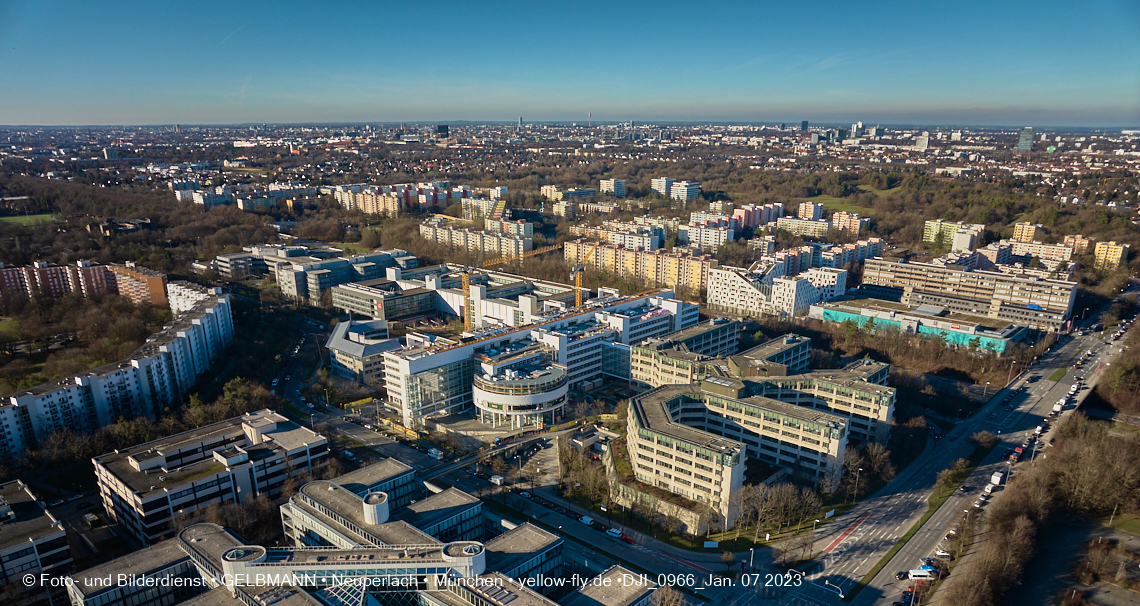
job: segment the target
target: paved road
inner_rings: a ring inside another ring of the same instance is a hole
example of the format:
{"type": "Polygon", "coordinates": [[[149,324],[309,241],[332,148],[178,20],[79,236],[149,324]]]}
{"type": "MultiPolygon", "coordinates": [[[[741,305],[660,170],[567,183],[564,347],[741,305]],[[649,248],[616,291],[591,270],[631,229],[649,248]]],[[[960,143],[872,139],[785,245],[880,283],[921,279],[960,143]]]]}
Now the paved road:
{"type": "MultiPolygon", "coordinates": [[[[1095,384],[1119,349],[1119,345],[1107,345],[1096,333],[1083,336],[1067,337],[1006,389],[1001,390],[971,419],[960,424],[946,438],[928,444],[926,451],[888,486],[816,533],[814,548],[823,552],[816,559],[816,570],[809,569],[808,584],[792,591],[791,595],[815,604],[838,604],[840,592],[849,592],[882,557],[923,515],[938,472],[948,467],[954,459],[967,457],[973,452],[968,437],[978,430],[986,430],[1001,435],[1002,441],[963,484],[972,490],[953,494],[857,597],[855,603],[862,605],[894,603],[911,582],[894,580],[895,572],[917,568],[922,557],[929,557],[943,544],[946,533],[969,509],[994,471],[1009,471],[1009,466],[1001,457],[1005,449],[1020,445],[1065,394],[1078,375],[1085,376],[1086,383],[1095,384]],[[1079,370],[1070,369],[1073,358],[1090,349],[1096,350],[1096,355],[1079,370]],[[1047,378],[1058,368],[1067,368],[1065,376],[1057,382],[1047,378]],[[1026,383],[1032,374],[1041,378],[1035,383],[1026,383]],[[1003,401],[1011,393],[1014,397],[1007,406],[1003,401]]],[[[1082,400],[1090,391],[1085,388],[1078,396],[1082,400]]]]}

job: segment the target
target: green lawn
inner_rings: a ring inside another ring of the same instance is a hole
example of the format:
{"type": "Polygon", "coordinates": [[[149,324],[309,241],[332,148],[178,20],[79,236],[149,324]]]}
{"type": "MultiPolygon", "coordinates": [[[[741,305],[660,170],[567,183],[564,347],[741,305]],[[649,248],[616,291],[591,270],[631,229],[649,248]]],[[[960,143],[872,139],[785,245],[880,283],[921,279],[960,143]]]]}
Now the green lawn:
{"type": "Polygon", "coordinates": [[[858,188],[863,191],[875,194],[880,197],[886,196],[898,189],[898,187],[886,190],[882,190],[876,189],[869,185],[859,185],[858,188]]]}
{"type": "MultiPolygon", "coordinates": [[[[1130,533],[1140,535],[1140,516],[1129,514],[1118,514],[1113,520],[1112,527],[1130,533]]],[[[1107,519],[1102,522],[1107,523],[1107,519]]]]}
{"type": "Polygon", "coordinates": [[[10,216],[0,217],[0,222],[21,224],[25,225],[50,221],[53,215],[50,213],[42,213],[44,214],[10,216]]]}
{"type": "Polygon", "coordinates": [[[819,195],[805,199],[822,205],[828,210],[834,212],[845,211],[851,213],[857,213],[863,216],[873,216],[874,210],[851,204],[840,198],[828,195],[819,195]]]}
{"type": "Polygon", "coordinates": [[[0,318],[0,332],[14,332],[18,327],[18,322],[9,318],[0,318]]]}
{"type": "Polygon", "coordinates": [[[1048,378],[1048,380],[1056,382],[1061,380],[1064,376],[1066,372],[1066,368],[1062,367],[1054,371],[1048,378]]]}

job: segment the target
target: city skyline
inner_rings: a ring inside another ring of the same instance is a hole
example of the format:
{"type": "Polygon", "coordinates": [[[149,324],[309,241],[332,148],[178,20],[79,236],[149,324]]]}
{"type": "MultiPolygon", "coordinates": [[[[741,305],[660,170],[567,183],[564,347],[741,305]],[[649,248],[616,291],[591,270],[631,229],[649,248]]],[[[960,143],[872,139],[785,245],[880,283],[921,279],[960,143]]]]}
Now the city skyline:
{"type": "Polygon", "coordinates": [[[582,4],[571,10],[513,4],[490,7],[443,3],[357,8],[262,5],[173,7],[130,4],[107,8],[69,2],[0,5],[0,63],[8,80],[0,95],[0,124],[73,125],[419,122],[585,121],[591,112],[596,123],[620,121],[849,123],[854,120],[880,124],[1073,127],[1129,127],[1140,123],[1140,10],[1128,2],[1040,5],[1030,12],[1015,6],[958,5],[953,12],[886,1],[857,7],[823,2],[797,6],[724,3],[694,11],[687,5],[653,6],[582,4]]]}

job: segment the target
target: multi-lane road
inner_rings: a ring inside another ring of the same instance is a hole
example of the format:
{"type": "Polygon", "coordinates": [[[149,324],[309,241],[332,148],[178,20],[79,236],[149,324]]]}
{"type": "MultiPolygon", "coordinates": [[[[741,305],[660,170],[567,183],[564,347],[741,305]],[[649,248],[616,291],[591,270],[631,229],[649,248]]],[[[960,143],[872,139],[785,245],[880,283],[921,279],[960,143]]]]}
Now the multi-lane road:
{"type": "MultiPolygon", "coordinates": [[[[974,417],[958,425],[944,440],[929,443],[924,453],[889,485],[816,533],[814,547],[822,553],[808,572],[808,584],[788,591],[786,604],[838,604],[841,595],[849,592],[923,515],[938,472],[948,467],[953,460],[967,457],[974,451],[968,436],[983,429],[999,435],[1002,441],[964,482],[967,492],[956,491],[858,595],[854,602],[861,605],[894,603],[912,583],[895,579],[896,572],[921,566],[920,558],[931,557],[944,543],[946,532],[973,507],[973,503],[994,471],[1009,471],[1010,465],[1002,456],[1006,449],[1019,446],[1037,427],[1080,375],[1087,386],[1077,396],[1078,405],[1121,349],[1118,343],[1108,343],[1097,333],[1067,337],[1022,374],[1006,389],[1000,390],[974,417]],[[1089,349],[1095,353],[1079,370],[1070,369],[1074,360],[1089,349]],[[1063,377],[1054,382],[1048,378],[1058,368],[1066,369],[1063,377]]],[[[1030,465],[1029,455],[1019,465],[1030,465]]],[[[1064,414],[1076,407],[1071,403],[1064,414]]]]}

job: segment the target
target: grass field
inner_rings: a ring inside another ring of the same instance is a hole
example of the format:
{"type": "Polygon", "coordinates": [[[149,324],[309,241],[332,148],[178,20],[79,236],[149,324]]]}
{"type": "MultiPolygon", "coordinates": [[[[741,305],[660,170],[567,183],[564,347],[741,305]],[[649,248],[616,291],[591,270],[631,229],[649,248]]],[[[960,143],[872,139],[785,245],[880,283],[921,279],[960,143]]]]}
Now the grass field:
{"type": "Polygon", "coordinates": [[[1048,377],[1048,380],[1056,382],[1061,380],[1065,375],[1067,369],[1063,367],[1056,370],[1048,377]]]}
{"type": "Polygon", "coordinates": [[[41,214],[0,217],[0,222],[21,224],[25,225],[51,221],[52,217],[52,213],[45,213],[41,214]]]}
{"type": "Polygon", "coordinates": [[[898,187],[886,190],[882,190],[876,189],[869,185],[859,185],[858,188],[863,191],[875,194],[880,197],[883,197],[898,189],[898,187]]]}
{"type": "Polygon", "coordinates": [[[14,320],[7,318],[0,318],[0,332],[11,332],[15,331],[18,327],[18,323],[14,320]]]}
{"type": "MultiPolygon", "coordinates": [[[[1118,514],[1113,520],[1112,527],[1121,530],[1134,534],[1140,535],[1140,517],[1130,514],[1118,514]]],[[[1107,519],[1102,521],[1107,524],[1107,519]]]]}
{"type": "Polygon", "coordinates": [[[870,216],[874,214],[874,210],[847,203],[843,199],[828,195],[820,195],[809,198],[806,198],[806,200],[823,205],[827,210],[834,212],[845,211],[851,213],[858,213],[864,216],[870,216]]]}

